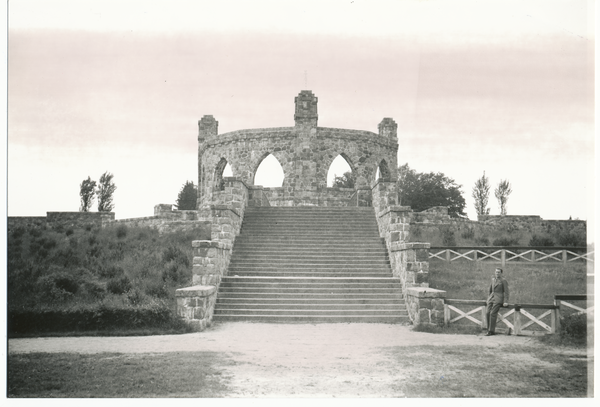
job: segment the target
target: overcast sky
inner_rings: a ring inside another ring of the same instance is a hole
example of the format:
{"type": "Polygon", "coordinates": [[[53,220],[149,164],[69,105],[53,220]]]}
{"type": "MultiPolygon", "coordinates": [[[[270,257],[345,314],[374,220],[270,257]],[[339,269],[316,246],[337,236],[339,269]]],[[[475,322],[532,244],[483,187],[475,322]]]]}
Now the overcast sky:
{"type": "MultiPolygon", "coordinates": [[[[319,126],[376,131],[382,117],[392,117],[398,124],[399,146],[398,164],[407,163],[419,172],[441,172],[461,184],[470,219],[476,219],[471,189],[484,170],[494,187],[505,178],[511,182],[513,191],[508,201],[509,215],[540,215],[543,219],[593,218],[594,176],[594,17],[587,1],[371,1],[85,1],[11,0],[8,18],[8,216],[38,216],[50,211],[77,211],[79,207],[79,183],[89,176],[97,180],[104,171],[112,172],[117,186],[114,203],[117,218],[152,216],[155,203],[174,203],[185,180],[197,181],[197,120],[210,113],[219,121],[219,133],[247,128],[293,126],[294,98],[302,89],[311,89],[319,99],[319,126]]],[[[492,192],[490,199],[491,215],[500,211],[492,192]]]]}

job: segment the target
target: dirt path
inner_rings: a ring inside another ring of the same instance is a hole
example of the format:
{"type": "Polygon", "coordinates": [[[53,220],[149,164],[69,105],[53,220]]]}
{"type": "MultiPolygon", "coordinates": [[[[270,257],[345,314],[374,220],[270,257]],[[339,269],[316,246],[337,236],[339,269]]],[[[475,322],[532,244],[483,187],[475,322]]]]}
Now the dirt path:
{"type": "Polygon", "coordinates": [[[468,345],[494,348],[518,344],[525,345],[532,342],[532,338],[500,335],[491,337],[467,335],[440,335],[412,332],[408,326],[381,324],[298,324],[222,323],[200,333],[181,335],[138,337],[98,337],[11,339],[8,347],[9,353],[38,352],[61,352],[94,353],[108,352],[131,353],[214,351],[229,356],[236,363],[226,367],[226,372],[230,377],[234,392],[231,397],[323,396],[342,395],[347,396],[402,397],[393,392],[391,384],[403,378],[407,373],[389,361],[386,349],[393,347],[413,347],[419,345],[468,345]]]}

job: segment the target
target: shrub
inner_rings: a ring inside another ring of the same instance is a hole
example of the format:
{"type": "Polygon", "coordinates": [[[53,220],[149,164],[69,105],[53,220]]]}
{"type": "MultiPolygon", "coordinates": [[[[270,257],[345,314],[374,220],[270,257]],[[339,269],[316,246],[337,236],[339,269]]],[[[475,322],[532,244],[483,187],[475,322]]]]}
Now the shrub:
{"type": "Polygon", "coordinates": [[[70,228],[65,231],[66,236],[70,236],[74,234],[74,232],[73,228],[70,228]]]}
{"type": "Polygon", "coordinates": [[[105,266],[100,268],[100,275],[107,278],[112,279],[124,275],[124,271],[122,267],[111,264],[112,265],[105,266]]]}
{"type": "Polygon", "coordinates": [[[443,246],[456,246],[456,241],[454,233],[449,227],[441,227],[440,229],[442,241],[443,246]]]}
{"type": "Polygon", "coordinates": [[[165,283],[161,281],[160,283],[152,284],[147,286],[146,290],[146,294],[160,299],[166,299],[170,297],[171,295],[167,286],[166,283],[165,283]]]}
{"type": "Polygon", "coordinates": [[[145,295],[137,288],[132,288],[126,292],[126,297],[130,304],[135,305],[139,305],[143,303],[145,298],[145,295]]]}
{"type": "Polygon", "coordinates": [[[474,239],[475,235],[475,233],[473,229],[472,228],[468,228],[461,233],[461,237],[466,240],[470,240],[474,239]]]}
{"type": "Polygon", "coordinates": [[[559,246],[576,247],[586,246],[586,237],[582,234],[571,232],[567,232],[562,234],[558,238],[559,246]]]}
{"type": "Polygon", "coordinates": [[[127,235],[128,229],[126,225],[119,225],[116,229],[116,234],[117,238],[122,239],[126,237],[127,235]]]}
{"type": "Polygon", "coordinates": [[[477,245],[482,246],[489,246],[489,241],[488,237],[479,237],[475,239],[476,246],[477,245]]]}
{"type": "Polygon", "coordinates": [[[576,313],[561,318],[561,335],[578,341],[585,340],[587,335],[587,315],[584,313],[576,313]]]}
{"type": "Polygon", "coordinates": [[[37,290],[41,295],[41,299],[48,302],[62,302],[72,298],[74,294],[78,291],[79,285],[72,277],[64,272],[59,272],[40,277],[36,283],[37,290]]]}
{"type": "Polygon", "coordinates": [[[106,287],[109,292],[117,295],[122,294],[128,291],[132,288],[131,282],[127,276],[124,275],[118,278],[113,278],[108,281],[106,287]]]}
{"type": "Polygon", "coordinates": [[[162,254],[162,262],[167,263],[172,261],[180,265],[186,266],[186,267],[190,265],[189,259],[186,253],[178,247],[174,246],[175,245],[171,245],[165,249],[162,254]]]}
{"type": "Polygon", "coordinates": [[[545,247],[554,246],[554,242],[551,238],[538,236],[539,235],[533,235],[529,242],[529,246],[543,246],[545,247]]]}
{"type": "Polygon", "coordinates": [[[104,285],[94,281],[87,281],[83,283],[83,285],[84,289],[88,295],[97,300],[104,298],[106,291],[104,285]]]}
{"type": "Polygon", "coordinates": [[[502,237],[496,239],[492,242],[492,246],[518,246],[519,242],[518,238],[510,237],[502,237]]]}

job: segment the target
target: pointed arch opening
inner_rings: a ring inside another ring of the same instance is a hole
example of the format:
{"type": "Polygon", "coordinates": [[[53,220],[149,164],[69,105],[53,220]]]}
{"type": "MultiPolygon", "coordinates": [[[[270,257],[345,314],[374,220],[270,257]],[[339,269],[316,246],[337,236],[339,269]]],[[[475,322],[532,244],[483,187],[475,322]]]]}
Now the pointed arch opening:
{"type": "Polygon", "coordinates": [[[386,180],[390,180],[391,176],[389,168],[387,163],[385,159],[382,159],[378,166],[375,177],[375,181],[380,180],[378,179],[386,180]]]}
{"type": "Polygon", "coordinates": [[[355,188],[355,177],[351,166],[345,157],[341,153],[333,160],[329,168],[327,175],[327,187],[340,186],[347,188],[355,188]]]}
{"type": "Polygon", "coordinates": [[[221,158],[215,169],[215,183],[214,185],[216,190],[223,190],[224,186],[223,177],[229,177],[233,176],[232,168],[225,158],[221,158]]]}
{"type": "Polygon", "coordinates": [[[260,163],[255,172],[254,181],[254,185],[260,185],[264,187],[282,187],[285,176],[283,169],[280,163],[273,154],[268,154],[260,163]]]}

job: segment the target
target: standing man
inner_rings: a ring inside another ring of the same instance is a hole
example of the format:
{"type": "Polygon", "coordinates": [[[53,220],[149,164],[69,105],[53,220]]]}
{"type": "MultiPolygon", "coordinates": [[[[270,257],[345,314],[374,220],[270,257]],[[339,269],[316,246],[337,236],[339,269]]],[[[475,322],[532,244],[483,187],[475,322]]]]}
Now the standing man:
{"type": "Polygon", "coordinates": [[[495,331],[497,315],[501,306],[506,307],[508,306],[509,296],[508,282],[502,277],[503,270],[500,268],[495,268],[495,275],[489,288],[489,294],[487,300],[486,312],[487,322],[487,332],[485,336],[495,335],[495,331]]]}

